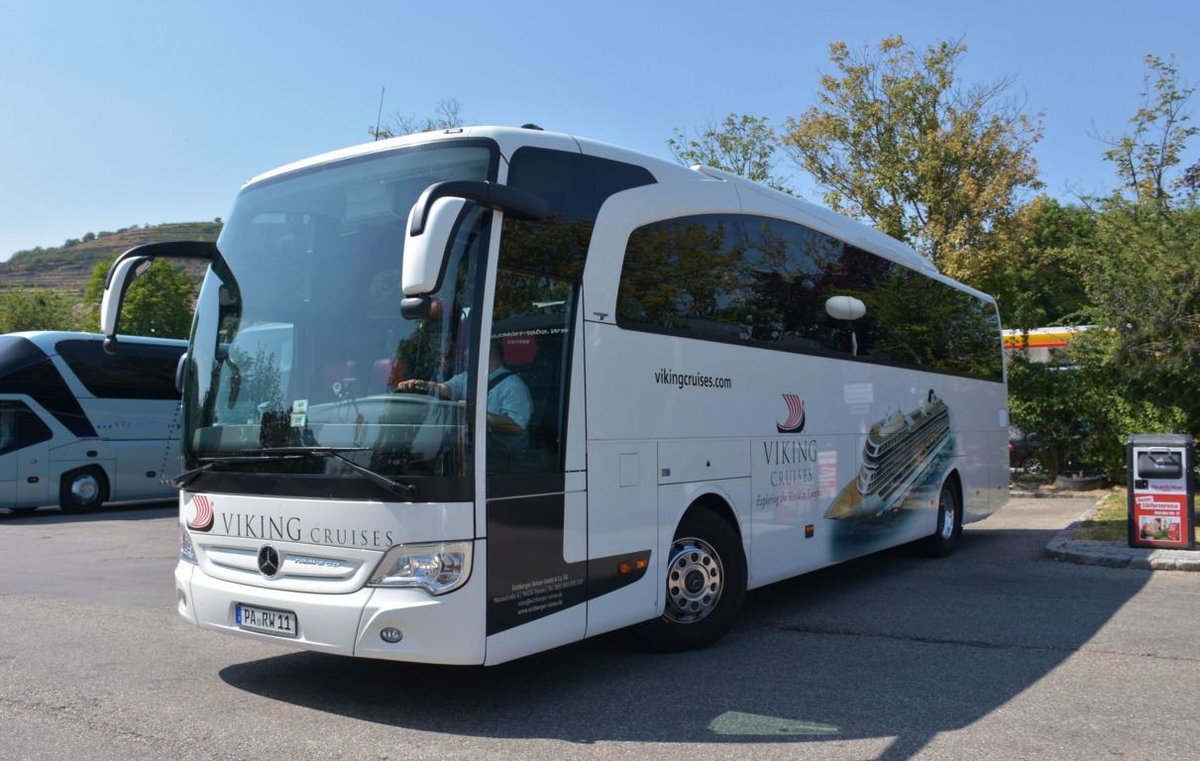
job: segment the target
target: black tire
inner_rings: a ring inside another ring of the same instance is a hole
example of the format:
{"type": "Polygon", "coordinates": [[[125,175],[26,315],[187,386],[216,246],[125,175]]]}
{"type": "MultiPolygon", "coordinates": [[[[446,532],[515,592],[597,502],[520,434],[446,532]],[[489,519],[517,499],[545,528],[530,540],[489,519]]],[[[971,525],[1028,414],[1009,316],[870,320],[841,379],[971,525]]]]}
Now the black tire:
{"type": "Polygon", "coordinates": [[[747,572],[744,552],[737,532],[727,521],[708,509],[694,508],[684,518],[675,535],[668,560],[664,590],[666,597],[665,612],[658,618],[639,625],[635,631],[654,650],[673,652],[697,649],[710,645],[731,627],[745,598],[747,572]]]}
{"type": "Polygon", "coordinates": [[[952,553],[962,534],[962,508],[955,482],[950,478],[942,486],[938,502],[938,514],[935,532],[923,541],[922,548],[927,555],[934,557],[946,557],[952,553]]]}
{"type": "Polygon", "coordinates": [[[88,512],[97,509],[108,499],[109,489],[108,481],[103,470],[96,466],[88,466],[64,473],[60,480],[59,504],[63,512],[72,513],[88,512]]]}
{"type": "Polygon", "coordinates": [[[1026,473],[1032,475],[1040,475],[1045,470],[1040,458],[1033,456],[1027,456],[1022,462],[1022,470],[1026,473]]]}

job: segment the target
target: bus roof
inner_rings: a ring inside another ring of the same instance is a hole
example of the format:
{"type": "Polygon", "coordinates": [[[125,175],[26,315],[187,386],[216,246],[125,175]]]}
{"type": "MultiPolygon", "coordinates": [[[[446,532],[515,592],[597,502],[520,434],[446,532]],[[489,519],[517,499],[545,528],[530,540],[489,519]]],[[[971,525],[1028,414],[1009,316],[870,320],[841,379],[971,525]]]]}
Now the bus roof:
{"type": "Polygon", "coordinates": [[[483,138],[496,142],[503,156],[509,157],[519,148],[528,146],[575,152],[639,165],[651,172],[658,182],[728,182],[738,188],[745,212],[798,220],[820,231],[911,268],[941,279],[988,301],[992,300],[990,296],[941,275],[933,263],[906,244],[874,228],[817,205],[724,171],[701,166],[685,167],[673,162],[592,139],[538,129],[491,126],[472,126],[420,133],[362,144],[324,153],[270,170],[250,179],[244,187],[293,172],[325,164],[393,150],[402,147],[463,138],[483,138]]]}
{"type": "MultiPolygon", "coordinates": [[[[92,333],[69,331],[24,331],[5,334],[1,337],[10,336],[24,339],[33,344],[48,355],[56,354],[55,345],[59,342],[65,340],[87,340],[101,342],[105,340],[105,335],[98,333],[92,333]]],[[[158,337],[117,334],[118,342],[165,345],[170,346],[186,346],[186,339],[175,339],[158,337]]]]}

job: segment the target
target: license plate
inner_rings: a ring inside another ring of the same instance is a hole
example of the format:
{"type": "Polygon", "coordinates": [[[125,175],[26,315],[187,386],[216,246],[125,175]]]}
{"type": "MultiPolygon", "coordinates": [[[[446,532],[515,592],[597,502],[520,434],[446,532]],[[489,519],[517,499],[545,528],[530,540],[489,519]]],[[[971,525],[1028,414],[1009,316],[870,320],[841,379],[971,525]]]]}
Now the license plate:
{"type": "Polygon", "coordinates": [[[262,608],[238,603],[236,607],[236,622],[239,628],[252,631],[293,638],[297,637],[297,619],[295,614],[289,611],[262,608]]]}

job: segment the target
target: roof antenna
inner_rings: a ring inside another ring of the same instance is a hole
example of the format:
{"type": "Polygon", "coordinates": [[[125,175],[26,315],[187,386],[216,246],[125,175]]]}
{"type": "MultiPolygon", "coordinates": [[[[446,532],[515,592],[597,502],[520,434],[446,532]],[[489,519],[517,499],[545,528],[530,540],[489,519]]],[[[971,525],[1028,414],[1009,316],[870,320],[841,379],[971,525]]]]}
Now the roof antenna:
{"type": "Polygon", "coordinates": [[[520,126],[523,129],[528,129],[533,130],[544,131],[542,127],[534,123],[526,123],[520,126]]]}
{"type": "Polygon", "coordinates": [[[375,128],[373,134],[375,142],[380,139],[380,125],[382,109],[386,88],[385,86],[381,88],[381,93],[375,128]]]}

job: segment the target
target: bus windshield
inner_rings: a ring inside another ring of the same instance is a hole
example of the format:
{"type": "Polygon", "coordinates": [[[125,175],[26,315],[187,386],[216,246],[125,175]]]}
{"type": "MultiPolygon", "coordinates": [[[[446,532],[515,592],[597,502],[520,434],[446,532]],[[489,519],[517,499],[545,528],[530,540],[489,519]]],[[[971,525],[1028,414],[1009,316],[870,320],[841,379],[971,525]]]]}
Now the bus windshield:
{"type": "Polygon", "coordinates": [[[471,468],[471,383],[463,398],[448,399],[397,389],[405,379],[418,378],[442,382],[473,369],[478,272],[487,250],[491,212],[476,206],[468,207],[452,242],[445,272],[428,318],[408,321],[400,313],[404,227],[410,208],[424,187],[442,180],[494,180],[496,153],[490,142],[465,140],[430,146],[416,146],[295,172],[252,185],[240,193],[199,296],[186,383],[184,451],[187,466],[219,473],[342,475],[352,464],[387,477],[465,477],[471,468]],[[297,457],[303,448],[339,451],[340,457],[297,457]]]}

